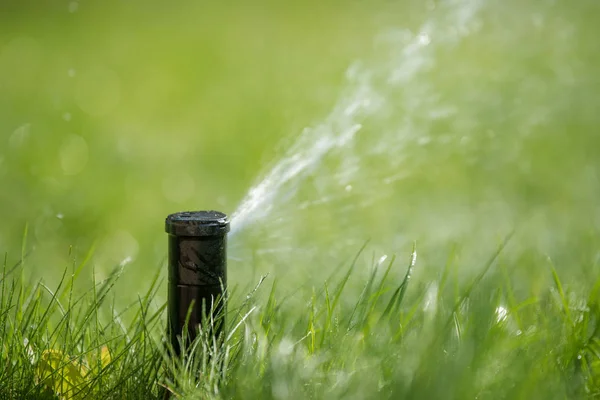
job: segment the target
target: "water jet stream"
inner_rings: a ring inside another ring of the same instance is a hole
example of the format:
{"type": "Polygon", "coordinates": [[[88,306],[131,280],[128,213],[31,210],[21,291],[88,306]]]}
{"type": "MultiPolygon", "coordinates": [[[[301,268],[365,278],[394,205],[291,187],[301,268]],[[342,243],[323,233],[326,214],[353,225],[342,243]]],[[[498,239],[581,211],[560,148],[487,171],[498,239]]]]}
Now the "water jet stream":
{"type": "MultiPolygon", "coordinates": [[[[471,32],[475,17],[481,5],[478,0],[446,2],[433,11],[431,17],[416,34],[404,31],[389,31],[378,37],[378,42],[383,43],[385,56],[383,60],[372,65],[363,61],[354,62],[347,71],[347,84],[341,96],[323,122],[303,130],[295,142],[282,157],[249,192],[232,215],[232,227],[231,236],[235,236],[251,225],[263,220],[272,213],[278,205],[285,204],[305,179],[318,171],[325,158],[336,150],[351,151],[367,119],[384,119],[385,109],[403,108],[405,116],[401,127],[395,130],[380,133],[380,138],[371,141],[369,148],[361,150],[396,160],[391,165],[393,171],[383,179],[383,184],[391,183],[405,174],[396,170],[402,157],[403,142],[415,139],[419,132],[413,130],[412,117],[423,113],[426,106],[429,118],[444,117],[451,113],[452,109],[445,106],[434,105],[436,93],[418,76],[435,66],[435,51],[437,47],[446,47],[454,45],[471,32]],[[403,92],[397,100],[399,88],[403,92]]],[[[328,189],[342,187],[341,193],[351,190],[352,174],[360,172],[357,166],[346,163],[345,168],[338,174],[325,177],[332,184],[324,184],[328,189]]],[[[316,202],[323,198],[336,197],[324,192],[316,202]]],[[[352,154],[341,156],[350,160],[352,154]]]]}

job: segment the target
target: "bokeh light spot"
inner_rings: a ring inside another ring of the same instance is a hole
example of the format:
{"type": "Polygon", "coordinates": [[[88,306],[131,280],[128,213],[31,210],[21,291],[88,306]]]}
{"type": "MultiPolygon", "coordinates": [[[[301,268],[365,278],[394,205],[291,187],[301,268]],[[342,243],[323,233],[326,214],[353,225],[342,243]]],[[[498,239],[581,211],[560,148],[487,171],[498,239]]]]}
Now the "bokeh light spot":
{"type": "Polygon", "coordinates": [[[115,72],[105,68],[97,67],[84,72],[79,79],[76,89],[75,96],[75,100],[77,104],[83,111],[92,116],[105,116],[114,110],[120,102],[120,85],[119,78],[115,72]]]}
{"type": "Polygon", "coordinates": [[[81,136],[75,135],[71,135],[63,141],[60,150],[59,155],[61,167],[65,175],[75,175],[81,172],[86,166],[88,159],[88,146],[86,141],[81,136]]]}
{"type": "Polygon", "coordinates": [[[18,127],[11,135],[9,139],[9,144],[12,149],[16,149],[22,147],[26,142],[30,134],[31,123],[27,123],[18,127]]]}

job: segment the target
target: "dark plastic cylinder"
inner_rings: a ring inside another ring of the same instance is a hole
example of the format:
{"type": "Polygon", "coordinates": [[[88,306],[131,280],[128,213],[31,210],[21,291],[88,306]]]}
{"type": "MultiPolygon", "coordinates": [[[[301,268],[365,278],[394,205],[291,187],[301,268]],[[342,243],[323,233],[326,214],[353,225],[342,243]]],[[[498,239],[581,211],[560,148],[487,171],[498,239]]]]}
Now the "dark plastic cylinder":
{"type": "Polygon", "coordinates": [[[181,355],[180,341],[188,314],[187,343],[191,342],[197,335],[199,329],[207,328],[209,332],[219,337],[223,331],[224,321],[225,292],[227,281],[226,248],[229,223],[227,216],[223,213],[215,211],[198,211],[196,212],[182,212],[169,215],[166,220],[165,229],[169,235],[168,282],[168,325],[171,344],[176,354],[181,355]]]}

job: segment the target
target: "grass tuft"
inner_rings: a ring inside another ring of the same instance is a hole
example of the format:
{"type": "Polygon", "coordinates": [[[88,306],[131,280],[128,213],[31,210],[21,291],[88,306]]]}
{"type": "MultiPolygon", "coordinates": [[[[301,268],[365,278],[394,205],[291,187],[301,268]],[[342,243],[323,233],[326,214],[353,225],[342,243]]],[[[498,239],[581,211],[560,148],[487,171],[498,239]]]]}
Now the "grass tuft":
{"type": "Polygon", "coordinates": [[[553,264],[548,277],[554,286],[538,293],[525,293],[515,290],[514,265],[502,255],[508,243],[506,239],[472,279],[462,283],[452,271],[459,263],[458,253],[453,250],[437,281],[411,280],[416,264],[416,245],[411,252],[407,269],[399,275],[394,269],[395,259],[363,262],[364,245],[350,263],[344,276],[326,281],[321,288],[300,289],[295,296],[304,306],[280,296],[277,281],[263,275],[249,293],[230,293],[225,333],[217,338],[210,333],[225,315],[215,316],[193,342],[181,337],[184,357],[175,357],[165,336],[166,304],[156,304],[155,297],[163,287],[158,270],[144,293],[120,310],[116,310],[113,289],[124,268],[118,265],[108,277],[83,292],[76,291],[75,279],[80,275],[81,263],[66,269],[56,287],[51,288],[41,281],[29,285],[4,262],[0,290],[0,320],[1,346],[0,393],[3,398],[43,399],[124,398],[160,399],[168,392],[174,398],[345,398],[349,396],[392,398],[550,398],[594,397],[600,395],[600,280],[596,280],[586,297],[566,287],[553,264]],[[368,272],[363,280],[358,272],[363,266],[368,272]]]}

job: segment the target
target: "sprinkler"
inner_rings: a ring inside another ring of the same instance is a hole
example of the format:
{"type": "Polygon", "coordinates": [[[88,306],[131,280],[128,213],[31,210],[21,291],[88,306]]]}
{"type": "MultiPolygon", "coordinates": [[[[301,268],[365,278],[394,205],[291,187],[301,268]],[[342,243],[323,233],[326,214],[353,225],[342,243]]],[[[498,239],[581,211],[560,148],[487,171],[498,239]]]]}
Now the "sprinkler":
{"type": "Polygon", "coordinates": [[[170,341],[176,355],[181,355],[180,338],[184,337],[186,344],[191,343],[198,334],[200,329],[219,339],[224,328],[225,292],[227,279],[226,262],[226,245],[229,222],[226,214],[216,211],[199,211],[195,212],[182,212],[169,215],[166,219],[165,230],[169,234],[168,279],[168,326],[170,341]],[[187,332],[183,332],[187,324],[187,332]]]}

